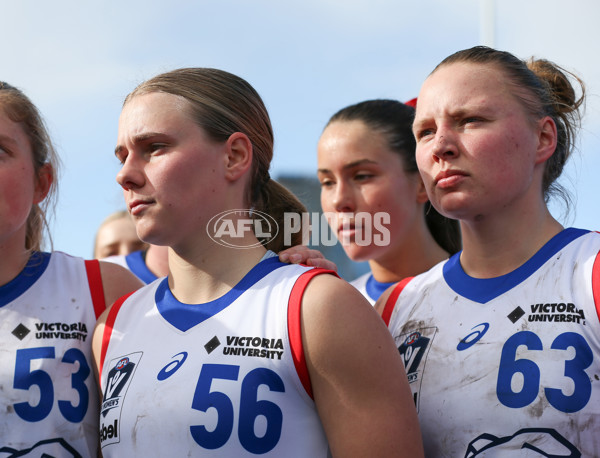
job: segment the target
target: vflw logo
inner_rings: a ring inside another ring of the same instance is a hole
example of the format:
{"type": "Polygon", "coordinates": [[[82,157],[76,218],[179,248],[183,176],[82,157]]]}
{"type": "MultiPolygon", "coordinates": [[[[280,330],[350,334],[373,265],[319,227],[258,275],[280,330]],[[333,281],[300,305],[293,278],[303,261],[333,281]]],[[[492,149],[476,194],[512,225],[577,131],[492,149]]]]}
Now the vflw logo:
{"type": "Polygon", "coordinates": [[[100,438],[102,448],[109,444],[115,443],[120,441],[120,436],[119,425],[122,406],[125,395],[133,377],[135,370],[142,356],[142,352],[138,352],[112,359],[107,366],[109,370],[103,392],[101,411],[100,438]]]}
{"type": "Polygon", "coordinates": [[[398,349],[403,361],[417,410],[419,412],[422,378],[429,350],[437,331],[437,327],[429,327],[427,328],[413,329],[409,332],[398,335],[395,339],[398,349]]]}
{"type": "Polygon", "coordinates": [[[122,357],[117,363],[109,372],[103,398],[102,411],[102,415],[106,416],[107,411],[118,406],[119,395],[129,379],[135,367],[135,364],[131,362],[130,357],[122,357]]]}

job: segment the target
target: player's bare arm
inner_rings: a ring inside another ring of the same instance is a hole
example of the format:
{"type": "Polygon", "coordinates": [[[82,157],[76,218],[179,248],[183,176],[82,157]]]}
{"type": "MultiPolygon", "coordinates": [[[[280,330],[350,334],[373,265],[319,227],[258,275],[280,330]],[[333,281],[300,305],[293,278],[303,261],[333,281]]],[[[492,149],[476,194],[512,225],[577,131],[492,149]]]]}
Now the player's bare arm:
{"type": "Polygon", "coordinates": [[[328,275],[318,275],[308,285],[302,304],[303,343],[315,400],[331,449],[333,456],[356,457],[372,456],[383,457],[416,457],[423,456],[420,431],[415,408],[402,362],[390,334],[381,319],[359,292],[339,278],[328,275]]]}

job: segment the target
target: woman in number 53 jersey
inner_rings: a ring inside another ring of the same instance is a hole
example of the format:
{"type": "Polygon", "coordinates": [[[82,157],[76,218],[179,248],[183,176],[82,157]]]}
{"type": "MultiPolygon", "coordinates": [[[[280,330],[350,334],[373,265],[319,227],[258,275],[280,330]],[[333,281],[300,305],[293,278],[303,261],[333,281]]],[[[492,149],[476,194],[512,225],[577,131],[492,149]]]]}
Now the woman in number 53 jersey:
{"type": "Polygon", "coordinates": [[[600,329],[598,310],[600,306],[600,233],[561,226],[550,214],[545,202],[572,150],[583,94],[578,98],[566,71],[546,60],[523,61],[508,53],[480,46],[457,52],[444,60],[426,79],[419,94],[413,130],[417,141],[417,162],[432,203],[443,215],[460,220],[464,251],[383,296],[379,304],[403,358],[417,408],[427,457],[559,457],[599,457],[600,451],[600,329]]]}
{"type": "Polygon", "coordinates": [[[0,81],[0,369],[0,457],[19,456],[96,457],[98,446],[98,389],[92,369],[91,340],[96,318],[112,301],[142,285],[135,277],[120,266],[73,257],[61,252],[41,252],[41,246],[46,217],[46,209],[55,191],[57,158],[47,131],[37,108],[21,91],[0,81]]]}
{"type": "Polygon", "coordinates": [[[268,248],[279,252],[278,240],[285,242],[284,213],[302,207],[288,191],[268,177],[274,139],[268,115],[259,94],[244,80],[225,71],[194,67],[161,74],[141,84],[126,98],[120,118],[116,155],[123,165],[117,177],[141,239],[149,243],[169,247],[169,274],[116,303],[100,320],[94,335],[94,353],[100,373],[103,395],[100,416],[100,438],[103,457],[142,456],[277,456],[281,457],[354,456],[423,456],[414,406],[400,357],[383,322],[357,290],[325,270],[281,263],[256,237],[260,233],[268,248]],[[278,229],[283,237],[271,239],[278,229]]]}

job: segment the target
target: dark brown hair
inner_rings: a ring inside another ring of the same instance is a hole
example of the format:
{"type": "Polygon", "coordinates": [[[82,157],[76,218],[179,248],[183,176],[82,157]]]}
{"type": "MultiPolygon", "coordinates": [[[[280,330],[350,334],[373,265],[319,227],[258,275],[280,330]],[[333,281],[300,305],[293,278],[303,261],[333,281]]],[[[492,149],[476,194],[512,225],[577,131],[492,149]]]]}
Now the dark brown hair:
{"type": "MultiPolygon", "coordinates": [[[[419,173],[415,156],[416,142],[412,130],[415,111],[413,107],[395,100],[383,99],[365,101],[345,107],[334,114],[330,119],[326,127],[335,122],[361,121],[370,129],[381,134],[385,140],[389,149],[400,156],[406,172],[411,174],[419,173]]],[[[436,211],[428,202],[424,208],[426,223],[429,230],[437,243],[448,253],[453,254],[461,249],[460,229],[457,221],[447,218],[436,211]]]]}

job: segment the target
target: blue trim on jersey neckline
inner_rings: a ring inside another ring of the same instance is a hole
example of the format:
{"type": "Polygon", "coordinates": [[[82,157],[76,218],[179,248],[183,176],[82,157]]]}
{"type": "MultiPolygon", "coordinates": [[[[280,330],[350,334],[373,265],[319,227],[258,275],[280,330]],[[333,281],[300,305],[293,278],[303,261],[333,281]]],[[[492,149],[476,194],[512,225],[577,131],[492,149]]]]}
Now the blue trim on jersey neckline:
{"type": "Polygon", "coordinates": [[[221,297],[210,302],[202,304],[187,304],[179,302],[173,295],[170,290],[168,284],[168,278],[164,278],[159,284],[155,294],[155,300],[158,311],[166,321],[179,330],[184,332],[210,318],[231,304],[247,290],[265,276],[278,268],[288,265],[279,261],[278,257],[271,257],[260,262],[256,265],[229,291],[221,297]]]}
{"type": "Polygon", "coordinates": [[[453,256],[443,265],[443,272],[444,278],[450,288],[460,295],[475,302],[484,304],[510,290],[528,278],[553,256],[570,243],[590,231],[574,228],[566,228],[551,239],[525,263],[513,271],[500,277],[482,279],[471,277],[465,273],[460,263],[460,251],[453,256]]]}
{"type": "Polygon", "coordinates": [[[51,254],[44,252],[34,252],[30,257],[24,269],[12,280],[8,283],[0,287],[0,307],[4,306],[16,299],[32,286],[42,275],[45,271],[49,264],[51,254]]]}
{"type": "Polygon", "coordinates": [[[149,270],[145,262],[142,251],[136,251],[126,255],[125,260],[127,265],[129,269],[133,273],[141,280],[145,283],[148,284],[156,280],[158,277],[153,273],[149,270]]]}
{"type": "Polygon", "coordinates": [[[380,282],[375,279],[372,273],[371,273],[367,280],[365,288],[367,293],[372,300],[378,300],[381,295],[391,286],[397,282],[392,282],[386,283],[380,282]]]}

